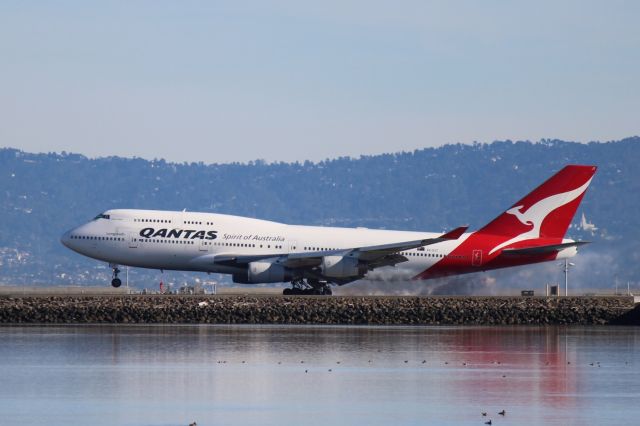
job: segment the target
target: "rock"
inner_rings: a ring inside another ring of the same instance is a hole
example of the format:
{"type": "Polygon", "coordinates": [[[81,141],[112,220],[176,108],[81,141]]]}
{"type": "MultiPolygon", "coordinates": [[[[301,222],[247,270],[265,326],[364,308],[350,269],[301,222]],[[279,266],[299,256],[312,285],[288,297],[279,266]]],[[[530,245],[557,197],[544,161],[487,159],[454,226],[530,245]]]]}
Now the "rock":
{"type": "Polygon", "coordinates": [[[128,296],[44,297],[0,297],[0,323],[180,323],[247,324],[263,323],[280,324],[320,324],[457,325],[530,324],[535,325],[558,324],[640,324],[640,308],[634,308],[632,299],[621,297],[530,298],[510,297],[360,297],[288,298],[285,304],[282,297],[251,297],[247,296],[227,297],[206,296],[197,302],[190,296],[166,296],[132,295],[128,296]]]}

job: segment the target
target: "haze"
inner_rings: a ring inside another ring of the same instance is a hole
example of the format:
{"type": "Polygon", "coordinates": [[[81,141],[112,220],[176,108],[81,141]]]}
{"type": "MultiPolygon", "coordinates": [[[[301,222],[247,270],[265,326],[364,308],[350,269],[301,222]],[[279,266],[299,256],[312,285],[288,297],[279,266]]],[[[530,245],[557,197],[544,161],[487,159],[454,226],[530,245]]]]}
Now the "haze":
{"type": "Polygon", "coordinates": [[[0,10],[0,145],[38,152],[67,151],[93,156],[121,155],[182,161],[226,162],[262,159],[269,161],[320,160],[327,158],[398,151],[459,142],[552,138],[581,141],[618,139],[638,133],[640,46],[639,3],[622,1],[526,2],[353,2],[349,1],[299,2],[173,2],[151,1],[121,2],[39,2],[3,1],[0,10]]]}

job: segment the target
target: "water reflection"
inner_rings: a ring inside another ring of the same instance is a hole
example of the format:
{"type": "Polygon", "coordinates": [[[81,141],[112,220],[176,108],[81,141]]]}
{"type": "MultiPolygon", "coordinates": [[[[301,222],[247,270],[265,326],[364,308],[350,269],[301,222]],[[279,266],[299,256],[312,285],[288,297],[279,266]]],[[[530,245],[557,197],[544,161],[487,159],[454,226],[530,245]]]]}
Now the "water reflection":
{"type": "Polygon", "coordinates": [[[0,327],[0,416],[6,424],[118,424],[181,425],[197,420],[199,424],[424,424],[481,424],[489,418],[512,423],[571,424],[596,423],[623,424],[640,415],[640,362],[634,354],[640,346],[640,330],[633,328],[580,327],[327,327],[243,326],[69,326],[61,327],[0,327]],[[504,408],[508,414],[503,418],[496,413],[504,408]]]}

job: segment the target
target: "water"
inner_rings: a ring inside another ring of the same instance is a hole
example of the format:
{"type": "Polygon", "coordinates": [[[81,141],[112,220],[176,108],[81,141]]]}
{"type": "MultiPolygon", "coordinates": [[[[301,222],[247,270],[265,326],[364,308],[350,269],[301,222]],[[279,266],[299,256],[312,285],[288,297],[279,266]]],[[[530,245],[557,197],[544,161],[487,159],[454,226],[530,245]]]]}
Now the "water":
{"type": "Polygon", "coordinates": [[[195,420],[200,425],[380,425],[395,424],[482,425],[491,418],[494,425],[537,424],[637,424],[640,416],[640,328],[606,327],[410,327],[194,326],[50,326],[46,327],[0,327],[0,425],[186,425],[195,420]]]}

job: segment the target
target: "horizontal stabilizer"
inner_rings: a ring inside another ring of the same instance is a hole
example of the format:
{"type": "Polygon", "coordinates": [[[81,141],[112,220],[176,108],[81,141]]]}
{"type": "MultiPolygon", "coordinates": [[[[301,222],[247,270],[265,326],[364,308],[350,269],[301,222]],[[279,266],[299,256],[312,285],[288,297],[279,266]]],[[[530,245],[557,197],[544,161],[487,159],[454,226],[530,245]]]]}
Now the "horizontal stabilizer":
{"type": "Polygon", "coordinates": [[[503,249],[501,255],[511,256],[522,255],[540,255],[558,252],[564,249],[571,247],[577,247],[586,244],[591,243],[587,241],[576,241],[573,242],[549,245],[520,248],[513,248],[503,249]]]}

